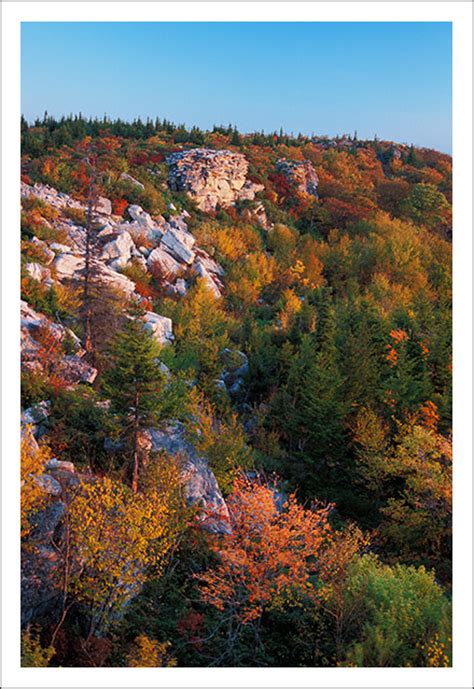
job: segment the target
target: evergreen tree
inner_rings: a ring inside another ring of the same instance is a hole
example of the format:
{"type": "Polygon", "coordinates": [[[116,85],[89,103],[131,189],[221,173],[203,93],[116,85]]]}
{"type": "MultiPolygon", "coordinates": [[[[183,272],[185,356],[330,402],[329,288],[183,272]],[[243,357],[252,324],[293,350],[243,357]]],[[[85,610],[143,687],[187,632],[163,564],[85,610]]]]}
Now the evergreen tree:
{"type": "Polygon", "coordinates": [[[132,455],[132,490],[137,491],[140,459],[140,431],[158,422],[161,417],[164,407],[163,389],[164,385],[163,376],[158,359],[159,349],[152,335],[139,318],[135,317],[128,321],[114,339],[110,349],[111,367],[104,375],[103,390],[110,397],[112,408],[121,418],[124,428],[126,440],[132,455]]]}

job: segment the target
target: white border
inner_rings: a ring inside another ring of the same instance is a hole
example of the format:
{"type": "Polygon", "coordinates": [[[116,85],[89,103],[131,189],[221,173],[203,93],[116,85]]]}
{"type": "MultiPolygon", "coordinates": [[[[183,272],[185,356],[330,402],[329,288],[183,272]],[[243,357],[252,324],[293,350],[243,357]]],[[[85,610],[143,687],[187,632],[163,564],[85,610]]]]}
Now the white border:
{"type": "Polygon", "coordinates": [[[472,619],[471,573],[472,569],[471,436],[472,277],[471,272],[472,238],[471,190],[472,186],[472,122],[471,2],[165,2],[71,2],[9,2],[2,5],[3,97],[3,153],[2,256],[3,388],[3,485],[2,489],[3,605],[3,687],[155,687],[221,687],[225,686],[298,687],[471,687],[472,619]],[[454,392],[455,465],[454,480],[454,667],[449,669],[275,668],[253,668],[73,669],[69,668],[21,669],[19,661],[19,474],[17,470],[19,414],[19,209],[20,21],[112,21],[117,21],[399,21],[453,21],[454,126],[454,392]]]}

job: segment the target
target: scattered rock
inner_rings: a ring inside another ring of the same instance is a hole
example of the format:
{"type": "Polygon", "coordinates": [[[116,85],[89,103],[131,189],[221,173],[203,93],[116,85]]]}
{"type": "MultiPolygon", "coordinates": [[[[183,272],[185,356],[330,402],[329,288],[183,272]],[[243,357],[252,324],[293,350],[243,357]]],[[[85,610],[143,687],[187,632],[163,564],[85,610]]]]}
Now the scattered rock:
{"type": "Polygon", "coordinates": [[[63,461],[53,458],[47,462],[45,466],[46,470],[54,471],[56,470],[63,471],[67,471],[75,474],[75,467],[73,462],[67,461],[63,461]]]}
{"type": "Polygon", "coordinates": [[[233,350],[226,348],[221,353],[221,361],[224,365],[224,369],[221,378],[228,392],[233,398],[239,398],[245,389],[245,380],[249,371],[249,367],[248,358],[245,353],[238,350],[233,350]]]}
{"type": "Polygon", "coordinates": [[[43,254],[43,258],[42,263],[45,265],[50,265],[54,259],[56,254],[44,241],[39,239],[39,238],[35,236],[30,240],[35,246],[41,250],[43,254]]]}
{"type": "Polygon", "coordinates": [[[179,261],[190,265],[194,259],[194,253],[192,250],[195,240],[191,234],[185,230],[176,228],[170,226],[161,239],[161,245],[179,261]]]}
{"type": "Polygon", "coordinates": [[[22,413],[21,417],[21,421],[22,425],[27,424],[35,425],[39,424],[47,419],[50,413],[51,402],[44,400],[28,408],[22,413]]]}
{"type": "Polygon", "coordinates": [[[58,191],[48,185],[37,183],[33,186],[31,186],[21,181],[21,197],[35,197],[56,208],[74,208],[84,210],[84,205],[66,194],[58,191]]]}
{"type": "Polygon", "coordinates": [[[183,266],[165,250],[160,247],[156,247],[149,255],[147,259],[147,266],[153,276],[160,279],[167,280],[174,278],[182,272],[183,266]]]}
{"type": "Polygon", "coordinates": [[[57,496],[61,494],[62,490],[61,486],[58,481],[48,474],[43,474],[34,477],[34,481],[42,491],[48,494],[53,496],[57,496]]]}
{"type": "Polygon", "coordinates": [[[166,292],[169,296],[179,297],[183,297],[187,295],[188,287],[186,282],[183,278],[178,278],[174,284],[167,285],[166,292]]]}

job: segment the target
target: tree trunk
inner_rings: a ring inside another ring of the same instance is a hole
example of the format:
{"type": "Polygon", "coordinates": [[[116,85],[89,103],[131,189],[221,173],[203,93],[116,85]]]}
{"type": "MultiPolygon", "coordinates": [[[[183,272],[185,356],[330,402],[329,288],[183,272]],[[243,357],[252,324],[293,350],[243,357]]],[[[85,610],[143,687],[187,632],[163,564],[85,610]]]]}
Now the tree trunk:
{"type": "Polygon", "coordinates": [[[137,492],[138,490],[139,457],[139,421],[138,412],[139,398],[139,394],[138,389],[135,393],[135,401],[133,441],[133,464],[132,487],[133,492],[137,492]]]}

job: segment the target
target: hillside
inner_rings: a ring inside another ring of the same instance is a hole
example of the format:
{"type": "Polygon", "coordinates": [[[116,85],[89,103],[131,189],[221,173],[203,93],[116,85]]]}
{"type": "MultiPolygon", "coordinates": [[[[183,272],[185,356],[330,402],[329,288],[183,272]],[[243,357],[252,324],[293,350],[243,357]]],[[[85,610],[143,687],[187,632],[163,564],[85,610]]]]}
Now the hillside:
{"type": "Polygon", "coordinates": [[[443,153],[387,141],[239,132],[229,125],[206,132],[162,121],[132,122],[46,117],[30,125],[22,119],[21,241],[22,445],[22,612],[24,665],[83,666],[443,666],[451,663],[451,158],[443,153]]]}

